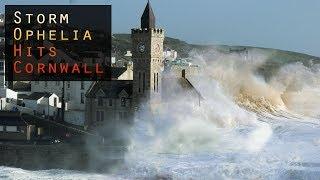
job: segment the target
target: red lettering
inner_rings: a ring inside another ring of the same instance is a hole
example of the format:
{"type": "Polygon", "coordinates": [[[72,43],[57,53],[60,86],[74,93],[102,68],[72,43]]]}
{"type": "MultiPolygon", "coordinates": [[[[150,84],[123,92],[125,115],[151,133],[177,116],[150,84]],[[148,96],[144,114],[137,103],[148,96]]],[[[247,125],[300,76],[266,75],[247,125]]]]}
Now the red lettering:
{"type": "Polygon", "coordinates": [[[31,63],[27,63],[25,67],[26,72],[30,74],[33,72],[33,65],[31,63]]]}
{"type": "Polygon", "coordinates": [[[101,71],[99,71],[99,65],[100,64],[96,63],[96,73],[99,74],[103,74],[103,70],[101,71]]]}
{"type": "Polygon", "coordinates": [[[51,72],[56,73],[57,72],[56,65],[56,63],[49,63],[48,68],[49,73],[53,73],[51,72]]]}
{"type": "Polygon", "coordinates": [[[21,61],[16,61],[14,64],[14,72],[17,73],[22,73],[20,72],[22,71],[17,69],[17,65],[18,63],[21,64],[21,61]]]}
{"type": "Polygon", "coordinates": [[[87,64],[85,64],[83,65],[84,71],[84,73],[87,74],[91,74],[93,72],[87,69],[87,64]]]}
{"type": "Polygon", "coordinates": [[[41,73],[45,73],[45,64],[41,63],[38,63],[38,73],[40,74],[41,73]],[[41,71],[43,72],[40,72],[41,71]]]}
{"type": "Polygon", "coordinates": [[[60,63],[60,72],[63,73],[68,73],[68,65],[69,67],[68,63],[60,63]]]}
{"type": "Polygon", "coordinates": [[[75,73],[76,70],[78,74],[80,74],[80,70],[78,64],[74,64],[73,68],[71,73],[75,73]]]}

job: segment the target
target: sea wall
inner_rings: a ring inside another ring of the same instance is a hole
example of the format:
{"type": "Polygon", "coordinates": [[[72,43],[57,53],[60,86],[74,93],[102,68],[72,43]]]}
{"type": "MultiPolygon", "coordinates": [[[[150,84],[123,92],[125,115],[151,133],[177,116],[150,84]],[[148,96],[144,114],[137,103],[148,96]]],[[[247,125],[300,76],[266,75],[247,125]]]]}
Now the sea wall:
{"type": "MultiPolygon", "coordinates": [[[[111,159],[105,158],[101,158],[100,155],[91,153],[88,149],[83,146],[78,146],[66,144],[39,145],[16,145],[0,144],[0,166],[7,166],[16,167],[20,168],[33,170],[44,169],[63,169],[86,170],[107,170],[110,165],[115,164],[122,161],[122,154],[116,158],[111,159]]],[[[101,150],[101,152],[109,152],[114,151],[109,148],[105,148],[105,150],[101,150]]]]}

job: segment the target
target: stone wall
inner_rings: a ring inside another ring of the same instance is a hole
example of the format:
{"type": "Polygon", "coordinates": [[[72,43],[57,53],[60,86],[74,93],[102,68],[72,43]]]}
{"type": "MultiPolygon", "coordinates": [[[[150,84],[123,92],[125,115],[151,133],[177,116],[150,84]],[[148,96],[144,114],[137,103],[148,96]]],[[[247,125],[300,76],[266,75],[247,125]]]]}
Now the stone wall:
{"type": "Polygon", "coordinates": [[[7,166],[16,167],[20,168],[33,170],[44,169],[63,169],[86,170],[96,170],[103,171],[107,170],[123,160],[123,155],[124,151],[120,151],[113,147],[103,147],[103,146],[94,148],[95,151],[89,147],[79,146],[64,144],[40,145],[16,145],[0,144],[0,166],[7,166]]]}

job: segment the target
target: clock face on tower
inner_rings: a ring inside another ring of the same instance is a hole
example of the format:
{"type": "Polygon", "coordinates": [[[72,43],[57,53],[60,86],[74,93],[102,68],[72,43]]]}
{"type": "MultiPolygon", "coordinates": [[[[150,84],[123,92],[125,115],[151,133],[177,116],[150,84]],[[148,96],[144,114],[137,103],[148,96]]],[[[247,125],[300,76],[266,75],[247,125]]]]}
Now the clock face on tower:
{"type": "Polygon", "coordinates": [[[137,47],[137,48],[140,53],[144,53],[146,48],[144,43],[139,43],[137,47]]]}

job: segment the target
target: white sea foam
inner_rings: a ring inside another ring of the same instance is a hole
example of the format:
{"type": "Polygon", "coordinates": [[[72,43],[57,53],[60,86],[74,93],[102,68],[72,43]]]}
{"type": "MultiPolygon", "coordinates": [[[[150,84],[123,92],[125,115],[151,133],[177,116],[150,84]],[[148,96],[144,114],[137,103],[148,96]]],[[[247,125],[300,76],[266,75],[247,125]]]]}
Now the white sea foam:
{"type": "MultiPolygon", "coordinates": [[[[189,79],[205,98],[200,107],[188,102],[184,93],[177,91],[176,97],[171,99],[169,105],[160,106],[156,118],[149,117],[147,113],[142,111],[136,120],[131,133],[131,144],[125,159],[125,164],[116,172],[110,175],[89,174],[80,172],[59,170],[37,171],[27,171],[13,168],[1,167],[0,171],[3,178],[13,179],[24,176],[33,179],[39,178],[48,179],[89,179],[107,179],[117,178],[130,179],[134,178],[143,179],[171,178],[176,179],[297,179],[317,179],[320,175],[320,122],[320,65],[315,65],[310,68],[304,66],[300,63],[287,64],[283,66],[267,81],[257,73],[259,68],[268,60],[269,54],[263,51],[254,50],[249,52],[250,56],[245,58],[237,54],[221,54],[215,51],[211,51],[207,54],[192,54],[194,62],[201,64],[203,68],[199,76],[189,79]]],[[[172,80],[172,87],[178,82],[172,80]]]]}

